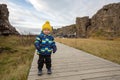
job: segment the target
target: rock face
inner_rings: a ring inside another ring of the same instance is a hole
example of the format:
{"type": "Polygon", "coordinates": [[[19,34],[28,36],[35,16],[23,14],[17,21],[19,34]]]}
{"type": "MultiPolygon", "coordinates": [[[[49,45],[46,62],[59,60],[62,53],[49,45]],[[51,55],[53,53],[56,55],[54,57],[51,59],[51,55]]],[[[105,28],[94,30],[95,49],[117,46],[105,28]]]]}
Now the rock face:
{"type": "Polygon", "coordinates": [[[16,30],[10,23],[8,17],[9,19],[9,12],[7,8],[7,5],[5,4],[0,4],[0,35],[14,35],[12,34],[18,35],[19,34],[16,30]]]}
{"type": "MultiPolygon", "coordinates": [[[[76,33],[76,37],[83,37],[98,36],[113,37],[120,37],[120,3],[114,3],[112,4],[106,5],[95,14],[91,19],[87,16],[85,17],[77,17],[76,20],[76,24],[74,25],[74,30],[77,30],[73,32],[76,33]]],[[[63,32],[64,33],[60,35],[68,34],[68,31],[69,30],[72,30],[73,28],[67,26],[68,28],[64,28],[66,27],[58,29],[59,30],[55,33],[58,35],[63,32]],[[72,29],[68,29],[69,27],[70,28],[72,29]]],[[[69,31],[70,32],[72,31],[69,31]]],[[[69,33],[70,34],[72,33],[69,33]]]]}
{"type": "Polygon", "coordinates": [[[90,34],[94,33],[98,33],[98,35],[111,36],[111,37],[114,36],[120,36],[120,3],[116,3],[112,4],[106,5],[101,9],[92,17],[91,22],[91,26],[93,30],[94,31],[90,34]]]}
{"type": "Polygon", "coordinates": [[[74,23],[73,25],[65,26],[61,28],[55,29],[53,30],[53,34],[56,38],[57,36],[62,37],[76,37],[76,25],[74,23]]]}
{"type": "Polygon", "coordinates": [[[77,37],[86,37],[87,35],[87,29],[90,24],[90,20],[89,17],[85,16],[87,17],[81,17],[83,18],[77,17],[76,20],[76,26],[77,32],[76,30],[77,34],[77,37]]]}

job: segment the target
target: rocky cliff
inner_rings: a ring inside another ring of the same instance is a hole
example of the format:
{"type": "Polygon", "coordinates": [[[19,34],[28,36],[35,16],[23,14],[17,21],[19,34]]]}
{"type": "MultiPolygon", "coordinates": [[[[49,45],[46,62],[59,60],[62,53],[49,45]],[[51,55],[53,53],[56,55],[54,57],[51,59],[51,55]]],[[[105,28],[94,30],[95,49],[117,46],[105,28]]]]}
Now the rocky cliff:
{"type": "Polygon", "coordinates": [[[62,28],[55,29],[53,30],[53,34],[56,38],[58,36],[61,37],[75,37],[76,35],[76,25],[74,24],[71,25],[62,27],[62,28]]]}
{"type": "Polygon", "coordinates": [[[60,32],[61,33],[64,35],[68,35],[68,31],[70,35],[71,34],[74,34],[69,32],[72,32],[67,30],[70,30],[75,29],[72,31],[75,31],[73,32],[77,34],[74,36],[79,37],[83,37],[98,36],[113,37],[120,37],[120,3],[114,3],[112,4],[106,5],[101,9],[91,18],[87,17],[89,16],[81,17],[77,17],[76,20],[76,25],[75,23],[74,27],[69,27],[68,25],[66,29],[65,27],[63,28],[57,29],[58,31],[56,33],[58,36],[60,32]],[[67,32],[64,32],[65,31],[67,32]]]}
{"type": "Polygon", "coordinates": [[[82,18],[78,17],[76,19],[76,27],[77,31],[76,29],[77,35],[75,36],[80,37],[86,37],[87,35],[87,30],[89,26],[90,24],[91,26],[90,20],[88,16],[84,17],[80,17],[82,18]]]}
{"type": "Polygon", "coordinates": [[[14,27],[10,24],[9,19],[9,12],[6,4],[0,4],[0,35],[14,35],[12,34],[18,35],[19,34],[14,27]]]}
{"type": "Polygon", "coordinates": [[[95,33],[97,33],[97,35],[102,35],[111,37],[120,36],[120,3],[116,3],[112,4],[106,5],[101,9],[92,17],[91,22],[91,27],[93,31],[91,34],[91,35],[95,33]]]}

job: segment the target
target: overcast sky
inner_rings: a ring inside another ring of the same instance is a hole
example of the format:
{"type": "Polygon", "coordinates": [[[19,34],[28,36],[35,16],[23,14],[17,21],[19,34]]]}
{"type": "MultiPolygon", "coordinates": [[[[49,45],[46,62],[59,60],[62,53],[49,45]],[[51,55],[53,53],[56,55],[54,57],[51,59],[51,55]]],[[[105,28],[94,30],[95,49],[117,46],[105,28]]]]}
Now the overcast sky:
{"type": "Polygon", "coordinates": [[[120,2],[120,0],[0,0],[0,4],[3,3],[7,4],[10,14],[9,19],[11,24],[15,27],[16,27],[19,32],[24,33],[40,33],[41,27],[44,23],[46,20],[50,21],[51,25],[55,27],[53,28],[56,28],[67,25],[74,24],[75,22],[76,17],[80,17],[87,16],[92,17],[97,11],[97,10],[101,9],[104,5],[111,3],[115,3],[120,2]]]}

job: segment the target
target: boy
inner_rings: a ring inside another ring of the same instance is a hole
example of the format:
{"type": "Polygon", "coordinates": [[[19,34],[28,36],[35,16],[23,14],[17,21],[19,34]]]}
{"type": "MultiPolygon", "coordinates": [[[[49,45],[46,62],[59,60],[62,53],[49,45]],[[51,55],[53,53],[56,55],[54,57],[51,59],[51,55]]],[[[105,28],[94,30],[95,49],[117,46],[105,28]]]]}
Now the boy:
{"type": "Polygon", "coordinates": [[[45,62],[46,65],[48,75],[49,74],[51,74],[52,73],[51,68],[51,54],[52,52],[55,53],[57,49],[55,44],[54,39],[51,35],[50,32],[52,32],[52,27],[50,25],[49,21],[45,21],[47,22],[42,26],[42,30],[40,35],[37,36],[35,42],[35,46],[37,50],[39,56],[38,63],[38,75],[42,75],[42,69],[45,62]]]}

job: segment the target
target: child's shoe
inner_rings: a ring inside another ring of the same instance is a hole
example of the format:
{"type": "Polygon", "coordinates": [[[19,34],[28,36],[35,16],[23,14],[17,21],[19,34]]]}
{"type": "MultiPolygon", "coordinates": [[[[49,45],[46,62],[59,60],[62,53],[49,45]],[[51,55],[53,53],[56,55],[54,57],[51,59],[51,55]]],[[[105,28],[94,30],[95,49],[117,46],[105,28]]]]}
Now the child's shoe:
{"type": "Polygon", "coordinates": [[[38,74],[39,76],[42,75],[42,70],[38,70],[38,74]]]}
{"type": "Polygon", "coordinates": [[[52,73],[51,69],[48,69],[47,72],[47,74],[52,74],[52,73]]]}

